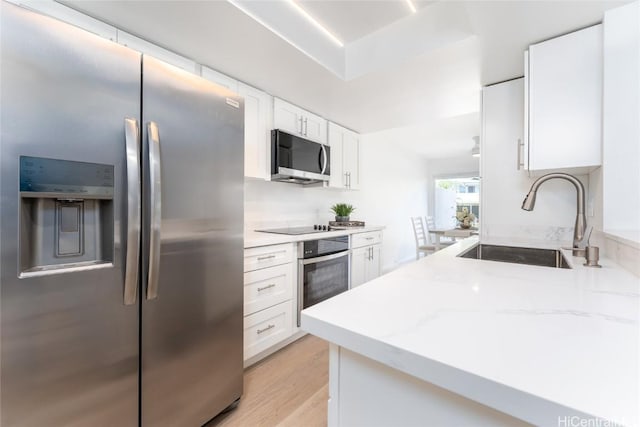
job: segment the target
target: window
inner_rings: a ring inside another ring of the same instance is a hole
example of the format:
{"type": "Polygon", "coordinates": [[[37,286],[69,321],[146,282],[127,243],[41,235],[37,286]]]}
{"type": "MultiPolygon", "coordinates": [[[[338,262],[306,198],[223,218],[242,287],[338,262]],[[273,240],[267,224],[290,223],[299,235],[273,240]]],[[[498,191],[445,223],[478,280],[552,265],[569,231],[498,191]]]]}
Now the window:
{"type": "Polygon", "coordinates": [[[435,179],[435,195],[434,218],[438,227],[454,227],[457,225],[456,216],[456,212],[462,211],[464,207],[474,214],[479,225],[480,215],[479,203],[480,199],[479,193],[480,187],[480,181],[479,177],[457,177],[451,178],[435,179]]]}

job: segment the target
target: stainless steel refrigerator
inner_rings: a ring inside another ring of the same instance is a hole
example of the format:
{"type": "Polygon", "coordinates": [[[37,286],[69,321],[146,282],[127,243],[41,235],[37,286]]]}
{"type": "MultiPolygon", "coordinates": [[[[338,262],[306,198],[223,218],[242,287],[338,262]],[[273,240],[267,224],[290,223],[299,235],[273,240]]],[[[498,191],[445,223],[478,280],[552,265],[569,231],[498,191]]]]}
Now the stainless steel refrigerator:
{"type": "Polygon", "coordinates": [[[196,76],[89,33],[1,1],[0,122],[0,326],[1,426],[200,426],[238,399],[242,392],[243,98],[196,76]]]}

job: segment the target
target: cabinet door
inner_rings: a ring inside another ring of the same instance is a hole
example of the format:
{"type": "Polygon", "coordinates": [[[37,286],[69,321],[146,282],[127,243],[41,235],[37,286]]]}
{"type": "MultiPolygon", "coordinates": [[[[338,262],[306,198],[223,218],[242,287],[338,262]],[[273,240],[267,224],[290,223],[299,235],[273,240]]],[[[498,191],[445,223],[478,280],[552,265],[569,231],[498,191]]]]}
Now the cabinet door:
{"type": "Polygon", "coordinates": [[[364,248],[353,249],[351,257],[351,288],[354,288],[366,282],[367,269],[369,261],[370,255],[369,247],[362,247],[364,248]]]}
{"type": "Polygon", "coordinates": [[[346,175],[344,171],[343,164],[343,128],[333,123],[328,123],[328,143],[330,147],[330,176],[329,187],[336,188],[346,188],[346,175]]]}
{"type": "Polygon", "coordinates": [[[285,244],[272,245],[249,248],[244,250],[244,272],[247,272],[271,267],[282,264],[290,263],[295,260],[295,243],[283,243],[285,244]]]}
{"type": "Polygon", "coordinates": [[[294,305],[292,301],[288,301],[244,317],[244,361],[290,337],[293,332],[293,326],[292,319],[294,311],[294,305]]]}
{"type": "Polygon", "coordinates": [[[597,166],[601,164],[603,65],[603,42],[602,25],[598,25],[530,46],[527,75],[528,79],[528,131],[529,170],[535,170],[597,166]]]}
{"type": "Polygon", "coordinates": [[[236,80],[224,74],[212,69],[202,65],[202,71],[201,73],[202,77],[217,84],[226,88],[238,94],[239,86],[239,82],[236,80]]]}
{"type": "Polygon", "coordinates": [[[369,247],[370,254],[367,265],[366,272],[366,282],[374,279],[380,276],[381,266],[381,245],[374,245],[369,247]]]}
{"type": "Polygon", "coordinates": [[[358,134],[350,130],[346,130],[343,135],[343,148],[344,164],[343,169],[347,176],[347,186],[349,189],[356,190],[360,189],[360,143],[358,134]]]}
{"type": "Polygon", "coordinates": [[[292,272],[293,272],[292,264],[285,264],[277,266],[244,273],[244,316],[253,314],[264,309],[292,299],[294,285],[292,272]]]}
{"type": "Polygon", "coordinates": [[[270,180],[270,158],[271,154],[270,139],[270,127],[273,105],[271,96],[266,93],[245,84],[239,82],[238,89],[238,93],[245,98],[245,128],[244,132],[245,142],[245,176],[248,177],[270,180]]]}
{"type": "Polygon", "coordinates": [[[303,136],[303,122],[302,111],[301,109],[278,98],[274,98],[273,114],[274,118],[274,128],[282,130],[291,134],[303,136]]]}
{"type": "Polygon", "coordinates": [[[303,111],[303,133],[305,138],[324,144],[328,143],[327,142],[327,121],[321,117],[306,111],[303,111]]]}
{"type": "MultiPolygon", "coordinates": [[[[602,170],[603,212],[603,231],[640,229],[638,214],[640,210],[640,193],[637,188],[640,178],[640,2],[636,1],[621,7],[608,10],[605,14],[604,24],[605,30],[604,61],[603,156],[607,164],[602,170]]],[[[640,241],[640,234],[636,234],[635,242],[640,241]]]]}
{"type": "Polygon", "coordinates": [[[482,92],[482,135],[480,165],[482,181],[481,203],[482,225],[481,229],[482,237],[509,235],[512,227],[519,223],[527,223],[532,221],[531,215],[520,208],[523,196],[527,193],[532,181],[525,172],[517,170],[523,160],[523,154],[520,142],[523,137],[524,124],[523,97],[524,79],[520,78],[506,82],[485,87],[482,92]]]}

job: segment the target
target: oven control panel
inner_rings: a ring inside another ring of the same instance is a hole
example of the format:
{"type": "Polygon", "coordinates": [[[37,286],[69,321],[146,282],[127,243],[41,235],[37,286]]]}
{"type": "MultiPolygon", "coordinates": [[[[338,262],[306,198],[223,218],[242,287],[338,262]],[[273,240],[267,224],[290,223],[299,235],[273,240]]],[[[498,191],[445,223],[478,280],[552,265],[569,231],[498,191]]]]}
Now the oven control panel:
{"type": "Polygon", "coordinates": [[[300,243],[299,252],[298,257],[304,259],[313,258],[345,251],[349,250],[349,236],[340,236],[336,237],[324,238],[306,241],[300,243]]]}

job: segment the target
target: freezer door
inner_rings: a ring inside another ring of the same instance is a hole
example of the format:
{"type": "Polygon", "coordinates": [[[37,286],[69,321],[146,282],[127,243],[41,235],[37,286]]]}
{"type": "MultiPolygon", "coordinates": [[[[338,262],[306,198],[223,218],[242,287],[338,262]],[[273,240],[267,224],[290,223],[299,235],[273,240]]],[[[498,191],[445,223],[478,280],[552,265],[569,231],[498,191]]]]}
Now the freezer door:
{"type": "Polygon", "coordinates": [[[243,100],[228,90],[145,55],[143,61],[143,140],[144,178],[142,287],[143,291],[141,344],[142,358],[142,425],[147,426],[201,426],[241,396],[242,391],[243,353],[243,144],[243,100]]]}
{"type": "Polygon", "coordinates": [[[129,304],[125,304],[125,266],[127,219],[126,117],[134,126],[140,115],[140,54],[76,28],[1,1],[0,136],[0,205],[1,399],[1,426],[135,426],[138,422],[138,301],[135,294],[135,271],[129,270],[134,284],[127,294],[129,304]],[[50,190],[78,193],[73,197],[26,191],[21,194],[21,174],[27,177],[22,184],[52,184],[50,190]]]}

